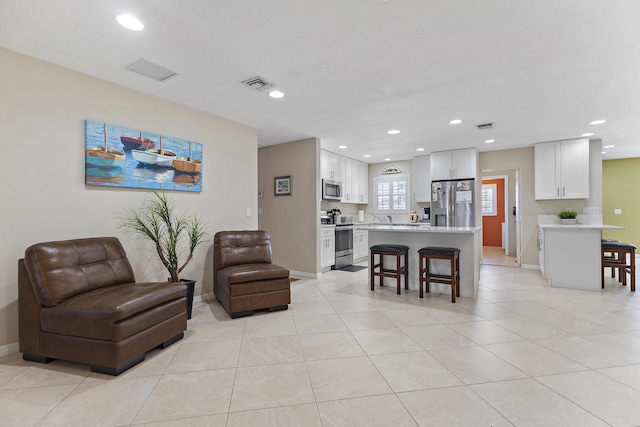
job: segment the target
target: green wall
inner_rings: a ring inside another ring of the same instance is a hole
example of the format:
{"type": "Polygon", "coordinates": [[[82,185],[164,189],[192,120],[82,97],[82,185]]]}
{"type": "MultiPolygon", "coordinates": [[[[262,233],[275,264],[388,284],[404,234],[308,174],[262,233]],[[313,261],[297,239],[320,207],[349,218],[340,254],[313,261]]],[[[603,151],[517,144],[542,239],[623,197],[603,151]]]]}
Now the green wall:
{"type": "Polygon", "coordinates": [[[608,160],[603,161],[602,181],[603,189],[603,224],[625,226],[627,230],[604,230],[603,238],[616,239],[639,246],[640,242],[640,193],[637,188],[640,183],[640,158],[629,158],[631,159],[608,160]],[[614,209],[622,209],[622,215],[614,215],[614,209]]]}

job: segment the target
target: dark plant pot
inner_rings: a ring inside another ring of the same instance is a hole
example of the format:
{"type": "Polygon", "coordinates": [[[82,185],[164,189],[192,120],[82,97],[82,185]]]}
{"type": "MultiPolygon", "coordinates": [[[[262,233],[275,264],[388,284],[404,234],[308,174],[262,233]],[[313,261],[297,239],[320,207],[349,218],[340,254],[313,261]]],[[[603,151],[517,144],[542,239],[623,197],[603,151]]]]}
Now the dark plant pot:
{"type": "Polygon", "coordinates": [[[195,285],[196,281],[192,280],[182,279],[179,280],[187,286],[187,296],[186,294],[187,302],[187,319],[191,319],[192,315],[192,311],[194,292],[195,285]]]}

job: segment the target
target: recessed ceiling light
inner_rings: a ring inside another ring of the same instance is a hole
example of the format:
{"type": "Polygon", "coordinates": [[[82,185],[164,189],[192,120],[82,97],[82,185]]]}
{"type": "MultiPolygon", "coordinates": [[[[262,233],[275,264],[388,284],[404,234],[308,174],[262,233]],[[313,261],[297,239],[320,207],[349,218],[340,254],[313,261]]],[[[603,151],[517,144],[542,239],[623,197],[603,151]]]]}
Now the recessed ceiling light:
{"type": "Polygon", "coordinates": [[[580,136],[585,137],[593,136],[595,134],[593,133],[585,133],[580,136]]]}
{"type": "Polygon", "coordinates": [[[487,140],[486,140],[483,142],[489,144],[495,142],[495,140],[493,139],[489,139],[487,140]]]}
{"type": "Polygon", "coordinates": [[[131,15],[122,14],[116,17],[118,23],[124,27],[128,29],[136,31],[140,31],[144,29],[144,24],[140,20],[135,17],[131,15]]]}
{"type": "Polygon", "coordinates": [[[462,120],[460,119],[454,119],[450,121],[449,120],[449,124],[455,125],[458,124],[462,123],[462,120]]]}
{"type": "Polygon", "coordinates": [[[614,145],[607,145],[603,146],[604,149],[613,148],[616,146],[614,145]]]}
{"type": "Polygon", "coordinates": [[[384,161],[389,161],[392,159],[390,158],[385,158],[384,161]]]}
{"type": "Polygon", "coordinates": [[[600,120],[596,120],[589,123],[592,125],[597,125],[601,124],[606,123],[606,120],[602,119],[598,119],[600,120]]]}
{"type": "Polygon", "coordinates": [[[273,98],[279,99],[284,97],[284,93],[278,90],[273,90],[269,92],[269,96],[273,98]]]}
{"type": "Polygon", "coordinates": [[[415,150],[420,152],[425,151],[425,148],[418,148],[415,150]]]}
{"type": "Polygon", "coordinates": [[[386,132],[391,135],[399,134],[400,132],[400,130],[390,130],[386,132]]]}
{"type": "Polygon", "coordinates": [[[337,147],[340,149],[345,149],[349,147],[345,145],[341,145],[337,147]]]}
{"type": "Polygon", "coordinates": [[[368,154],[366,154],[362,157],[369,158],[372,156],[368,154]]]}

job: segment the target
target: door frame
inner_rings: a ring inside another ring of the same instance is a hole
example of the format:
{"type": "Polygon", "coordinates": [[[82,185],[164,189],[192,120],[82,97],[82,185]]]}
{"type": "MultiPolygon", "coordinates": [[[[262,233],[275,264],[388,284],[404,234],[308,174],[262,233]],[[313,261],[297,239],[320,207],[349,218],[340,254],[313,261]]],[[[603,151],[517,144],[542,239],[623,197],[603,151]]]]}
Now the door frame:
{"type": "MultiPolygon", "coordinates": [[[[505,179],[505,195],[504,199],[505,203],[505,222],[509,223],[512,219],[515,223],[515,251],[516,263],[519,268],[521,266],[522,252],[520,210],[521,203],[520,184],[520,168],[503,168],[505,169],[493,170],[482,170],[480,174],[480,186],[483,180],[498,179],[505,179]],[[509,206],[509,182],[508,175],[501,174],[506,171],[515,171],[515,177],[515,205],[516,215],[513,216],[509,206]],[[496,174],[492,174],[492,172],[496,172],[496,174]]],[[[506,238],[509,239],[510,234],[508,225],[506,228],[506,238]]],[[[505,245],[506,250],[509,245],[508,240],[505,245]]]]}

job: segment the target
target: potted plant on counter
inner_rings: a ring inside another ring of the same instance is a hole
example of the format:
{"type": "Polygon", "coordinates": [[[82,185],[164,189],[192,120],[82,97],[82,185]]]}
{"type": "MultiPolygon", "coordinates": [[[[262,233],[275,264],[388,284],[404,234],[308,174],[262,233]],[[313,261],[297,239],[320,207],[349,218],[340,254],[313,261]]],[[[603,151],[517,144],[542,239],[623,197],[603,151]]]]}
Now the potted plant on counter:
{"type": "Polygon", "coordinates": [[[186,214],[178,214],[175,210],[175,204],[165,192],[153,192],[151,197],[144,200],[142,206],[138,209],[126,209],[119,219],[116,228],[129,235],[151,240],[155,246],[158,257],[169,273],[168,282],[184,282],[187,286],[187,316],[191,318],[195,280],[180,279],[179,275],[193,258],[196,248],[210,239],[205,225],[198,216],[186,214]]]}
{"type": "Polygon", "coordinates": [[[575,224],[577,223],[576,219],[578,214],[577,212],[570,209],[568,209],[561,211],[558,215],[562,224],[575,224]]]}

